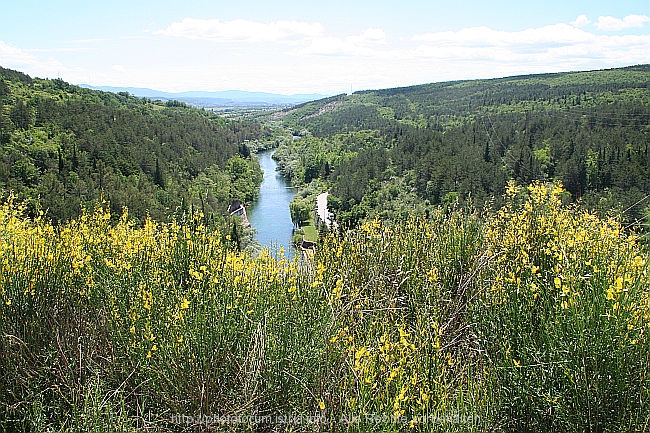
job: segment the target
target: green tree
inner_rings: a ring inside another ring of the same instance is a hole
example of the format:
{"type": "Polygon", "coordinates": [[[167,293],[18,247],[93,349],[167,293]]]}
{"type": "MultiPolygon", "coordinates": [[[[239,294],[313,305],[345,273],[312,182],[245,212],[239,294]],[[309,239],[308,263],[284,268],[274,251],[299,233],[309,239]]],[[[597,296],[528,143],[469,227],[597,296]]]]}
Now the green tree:
{"type": "Polygon", "coordinates": [[[9,143],[13,126],[10,120],[3,114],[2,110],[0,110],[0,144],[4,144],[9,143]]]}
{"type": "Polygon", "coordinates": [[[311,218],[312,205],[309,199],[303,198],[299,196],[295,196],[290,205],[290,211],[291,217],[293,222],[296,227],[300,227],[311,218]]]}
{"type": "Polygon", "coordinates": [[[17,128],[25,130],[28,129],[31,123],[32,113],[31,109],[19,98],[16,102],[11,111],[10,116],[12,121],[17,128]]]}
{"type": "Polygon", "coordinates": [[[165,177],[159,158],[156,158],[156,161],[154,175],[154,183],[158,186],[164,189],[165,189],[165,177]]]}

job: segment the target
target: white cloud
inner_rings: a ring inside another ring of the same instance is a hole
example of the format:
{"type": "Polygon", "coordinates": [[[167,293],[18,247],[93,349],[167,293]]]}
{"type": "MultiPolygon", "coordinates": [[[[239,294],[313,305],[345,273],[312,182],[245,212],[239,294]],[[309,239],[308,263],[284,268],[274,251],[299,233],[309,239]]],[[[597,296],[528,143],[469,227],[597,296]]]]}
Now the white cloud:
{"type": "MultiPolygon", "coordinates": [[[[485,26],[418,34],[408,37],[393,37],[380,28],[361,28],[345,33],[335,33],[317,22],[287,21],[262,22],[248,20],[182,19],[161,30],[132,38],[121,37],[83,42],[73,41],[23,49],[0,42],[0,65],[41,77],[60,77],[74,83],[149,87],[173,91],[242,89],[288,93],[311,92],[335,93],[341,91],[391,87],[446,80],[495,77],[520,74],[605,68],[650,62],[650,34],[611,34],[597,29],[608,21],[603,17],[591,25],[586,15],[580,15],[572,23],[561,23],[515,31],[506,31],[485,26]]],[[[642,25],[650,19],[637,15],[618,20],[616,25],[642,25]]]]}
{"type": "Polygon", "coordinates": [[[186,18],[179,22],[175,22],[165,29],[153,33],[156,34],[183,38],[205,40],[219,42],[247,42],[251,43],[264,42],[275,42],[285,40],[316,37],[323,34],[322,24],[297,21],[277,21],[265,23],[241,19],[229,21],[221,21],[217,19],[202,19],[186,18]]]}
{"type": "Polygon", "coordinates": [[[354,56],[371,57],[380,55],[377,48],[386,44],[387,36],[383,29],[375,28],[370,28],[357,35],[343,36],[322,36],[313,38],[307,45],[301,48],[291,51],[290,54],[300,56],[326,55],[327,56],[354,56]]]}
{"type": "MultiPolygon", "coordinates": [[[[439,32],[416,35],[411,39],[418,45],[395,54],[404,63],[419,59],[421,64],[428,62],[455,71],[455,75],[446,75],[450,79],[484,77],[570,70],[594,69],[643,63],[648,63],[650,50],[650,35],[599,35],[568,24],[557,24],[512,32],[497,30],[486,27],[473,27],[451,32],[439,32]]],[[[579,16],[576,22],[585,23],[579,16]]]]}
{"type": "MultiPolygon", "coordinates": [[[[514,32],[495,30],[488,27],[476,27],[463,29],[455,32],[441,32],[416,35],[413,40],[420,43],[412,52],[416,56],[467,60],[478,59],[490,59],[498,61],[525,61],[529,59],[544,59],[555,61],[573,56],[593,56],[597,58],[609,57],[616,50],[621,62],[625,62],[626,55],[644,48],[650,53],[650,35],[634,36],[600,36],[567,24],[557,24],[514,32]]],[[[636,55],[629,59],[634,62],[647,62],[649,58],[640,58],[636,55]]]]}
{"type": "Polygon", "coordinates": [[[21,49],[7,44],[0,40],[0,64],[7,65],[28,65],[33,63],[36,61],[34,56],[21,49]]]}
{"type": "Polygon", "coordinates": [[[584,14],[580,14],[576,19],[576,20],[570,23],[572,26],[580,28],[585,26],[591,23],[590,19],[584,14]]]}
{"type": "Polygon", "coordinates": [[[470,47],[484,47],[533,45],[556,44],[567,44],[585,42],[593,39],[594,35],[570,25],[561,23],[537,28],[531,28],[515,32],[496,30],[484,26],[467,28],[456,31],[448,31],[415,35],[412,40],[449,46],[470,47]]]}
{"type": "Polygon", "coordinates": [[[371,28],[367,29],[359,35],[349,37],[349,41],[358,44],[374,44],[379,43],[381,44],[386,42],[386,34],[384,30],[379,28],[371,28]]]}
{"type": "Polygon", "coordinates": [[[53,58],[43,58],[36,55],[32,54],[32,50],[27,50],[12,46],[0,40],[0,65],[27,73],[33,76],[44,77],[55,77],[59,76],[63,73],[72,72],[73,68],[68,68],[59,61],[53,58]]]}
{"type": "Polygon", "coordinates": [[[292,48],[283,54],[294,56],[311,56],[315,55],[330,56],[371,56],[375,54],[374,48],[386,43],[387,36],[384,30],[379,28],[369,28],[358,34],[345,36],[327,34],[323,26],[316,22],[290,21],[276,21],[267,23],[240,19],[229,21],[221,21],[217,19],[202,19],[186,18],[181,21],[173,23],[165,29],[154,32],[155,35],[162,35],[172,37],[223,43],[247,43],[252,46],[258,43],[266,43],[283,44],[292,48]]]}
{"type": "Polygon", "coordinates": [[[621,19],[610,16],[600,16],[596,25],[597,29],[608,31],[618,31],[630,28],[638,28],[643,27],[646,22],[650,22],[650,17],[643,15],[629,15],[621,19]]]}

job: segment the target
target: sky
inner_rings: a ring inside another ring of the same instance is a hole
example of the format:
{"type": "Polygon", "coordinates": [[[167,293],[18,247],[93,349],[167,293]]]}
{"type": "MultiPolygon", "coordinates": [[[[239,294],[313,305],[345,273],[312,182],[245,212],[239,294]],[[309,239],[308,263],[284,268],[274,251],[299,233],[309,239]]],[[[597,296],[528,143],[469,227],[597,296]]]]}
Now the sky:
{"type": "Polygon", "coordinates": [[[549,0],[541,1],[383,0],[259,1],[237,0],[113,0],[109,1],[79,0],[0,0],[0,66],[43,78],[60,78],[71,83],[98,86],[143,87],[169,92],[239,90],[287,94],[314,93],[332,95],[351,91],[395,87],[452,80],[501,77],[525,74],[600,69],[650,63],[650,3],[646,0],[549,0]]]}

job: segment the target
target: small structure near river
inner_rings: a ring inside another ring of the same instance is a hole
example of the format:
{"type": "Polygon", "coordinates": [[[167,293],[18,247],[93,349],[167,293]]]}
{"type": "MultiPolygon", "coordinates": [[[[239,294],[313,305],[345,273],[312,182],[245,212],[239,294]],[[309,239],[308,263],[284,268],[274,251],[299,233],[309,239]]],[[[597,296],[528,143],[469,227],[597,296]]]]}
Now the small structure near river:
{"type": "Polygon", "coordinates": [[[240,200],[233,200],[229,206],[228,209],[230,216],[237,216],[242,218],[242,225],[247,228],[251,226],[251,225],[247,217],[246,210],[244,206],[240,200]]]}

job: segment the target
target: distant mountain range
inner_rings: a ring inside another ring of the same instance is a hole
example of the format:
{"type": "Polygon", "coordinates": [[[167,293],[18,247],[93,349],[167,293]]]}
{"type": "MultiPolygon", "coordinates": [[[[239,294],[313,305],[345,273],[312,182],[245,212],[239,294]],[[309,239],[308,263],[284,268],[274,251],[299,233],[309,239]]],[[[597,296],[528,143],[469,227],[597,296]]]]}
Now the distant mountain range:
{"type": "Polygon", "coordinates": [[[80,83],[80,87],[116,93],[121,92],[127,92],[134,96],[153,99],[168,100],[176,100],[200,107],[245,107],[278,106],[299,104],[324,98],[329,95],[315,94],[295,94],[289,95],[259,92],[252,92],[235,90],[211,92],[197,91],[193,91],[173,93],[155,90],[147,88],[103,86],[92,86],[80,83]]]}

